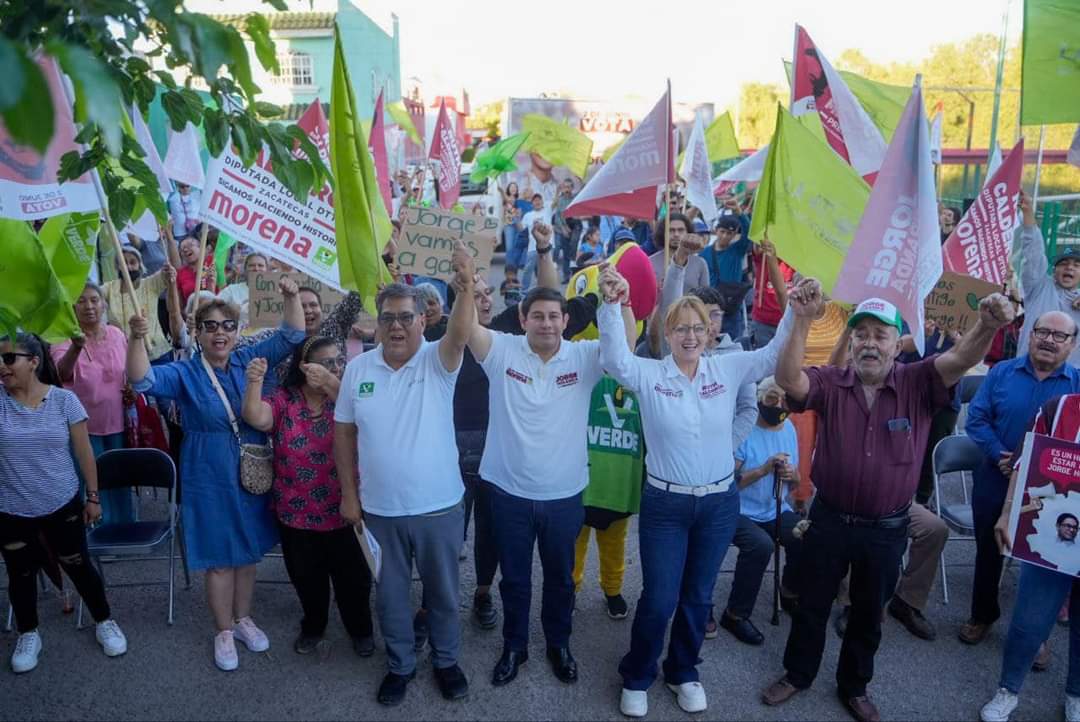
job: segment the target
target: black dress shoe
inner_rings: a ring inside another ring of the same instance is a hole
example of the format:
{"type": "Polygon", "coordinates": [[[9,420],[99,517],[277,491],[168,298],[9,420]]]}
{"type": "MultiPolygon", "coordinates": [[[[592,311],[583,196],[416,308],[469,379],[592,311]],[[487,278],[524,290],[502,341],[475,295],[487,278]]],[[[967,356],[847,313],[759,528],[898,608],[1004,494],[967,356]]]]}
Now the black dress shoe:
{"type": "Polygon", "coordinates": [[[568,647],[549,647],[547,650],[547,656],[556,677],[561,681],[568,684],[576,682],[578,678],[578,671],[576,662],[571,653],[568,647]]]}
{"type": "Polygon", "coordinates": [[[496,626],[498,617],[491,594],[488,593],[484,594],[477,594],[474,596],[473,609],[473,614],[477,624],[482,629],[487,630],[492,629],[496,626]]]}
{"type": "Polygon", "coordinates": [[[501,686],[507,684],[515,679],[517,675],[519,667],[529,660],[527,651],[504,650],[501,657],[494,669],[492,676],[492,686],[501,686]]]}
{"type": "Polygon", "coordinates": [[[443,697],[448,700],[457,700],[465,698],[468,694],[468,684],[467,679],[460,667],[456,664],[446,668],[434,668],[434,675],[443,697]]]}
{"type": "Polygon", "coordinates": [[[352,638],[352,645],[355,653],[361,657],[369,657],[373,655],[374,651],[374,639],[370,636],[364,637],[356,637],[352,638]]]}
{"type": "Polygon", "coordinates": [[[380,685],[377,695],[377,701],[381,704],[387,706],[395,706],[400,704],[404,699],[406,692],[408,683],[415,678],[415,670],[408,675],[400,675],[392,672],[388,672],[380,685]]]}
{"type": "Polygon", "coordinates": [[[764,636],[749,619],[745,619],[735,618],[726,612],[720,616],[719,625],[728,631],[740,641],[746,644],[754,646],[759,646],[763,644],[764,640],[764,636]]]}

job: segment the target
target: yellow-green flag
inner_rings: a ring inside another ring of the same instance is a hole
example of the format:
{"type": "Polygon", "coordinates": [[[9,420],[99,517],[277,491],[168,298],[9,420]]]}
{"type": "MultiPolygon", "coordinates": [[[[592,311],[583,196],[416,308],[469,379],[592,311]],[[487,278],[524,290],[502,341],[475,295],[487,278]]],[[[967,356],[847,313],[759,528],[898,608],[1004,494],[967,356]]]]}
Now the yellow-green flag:
{"type": "Polygon", "coordinates": [[[826,293],[831,292],[870,195],[870,188],[857,172],[824,143],[819,140],[779,104],[776,128],[769,146],[769,153],[757,193],[749,236],[758,242],[767,235],[782,259],[802,274],[819,279],[826,293]]]}
{"type": "Polygon", "coordinates": [[[1021,94],[1021,123],[1025,125],[1067,123],[1080,121],[1080,5],[1074,0],[1024,0],[1021,94]]]}
{"type": "Polygon", "coordinates": [[[9,219],[0,219],[0,238],[3,238],[3,252],[0,256],[0,334],[12,336],[17,328],[41,335],[51,343],[66,340],[80,332],[71,301],[49,261],[48,255],[41,241],[27,222],[9,219]]]}
{"type": "MultiPolygon", "coordinates": [[[[740,152],[730,111],[726,111],[714,119],[704,131],[705,140],[709,161],[713,163],[730,158],[738,157],[740,152]]],[[[685,150],[679,153],[676,164],[677,169],[681,166],[685,150]]]]}
{"type": "Polygon", "coordinates": [[[399,102],[389,103],[385,105],[386,110],[392,118],[393,122],[403,129],[406,133],[411,141],[420,146],[424,146],[424,142],[414,125],[411,117],[403,102],[399,102]]]}
{"type": "Polygon", "coordinates": [[[524,147],[530,151],[535,152],[554,165],[563,166],[579,177],[584,179],[590,161],[593,142],[588,136],[576,129],[539,114],[527,114],[522,119],[522,131],[531,133],[524,147]]]}
{"type": "MultiPolygon", "coordinates": [[[[903,112],[911,92],[911,86],[899,86],[872,80],[852,72],[840,70],[840,75],[876,127],[880,130],[886,142],[889,142],[903,112]]],[[[784,65],[790,83],[792,75],[791,62],[784,61],[784,65]]],[[[815,112],[806,115],[817,115],[815,112]]]]}
{"type": "Polygon", "coordinates": [[[339,32],[335,25],[335,51],[333,67],[330,112],[330,157],[332,172],[335,179],[335,221],[339,274],[342,287],[358,292],[368,313],[375,314],[375,298],[380,283],[388,283],[392,280],[381,257],[382,251],[392,232],[392,227],[380,194],[367,141],[358,118],[355,100],[344,57],[339,32]]]}

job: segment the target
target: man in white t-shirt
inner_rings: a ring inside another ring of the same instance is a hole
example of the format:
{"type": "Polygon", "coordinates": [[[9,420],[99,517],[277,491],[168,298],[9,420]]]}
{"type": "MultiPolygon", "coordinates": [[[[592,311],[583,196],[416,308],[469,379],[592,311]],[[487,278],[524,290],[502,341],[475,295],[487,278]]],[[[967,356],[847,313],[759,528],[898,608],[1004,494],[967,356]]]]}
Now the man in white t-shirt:
{"type": "MultiPolygon", "coordinates": [[[[574,597],[573,569],[576,540],[585,517],[581,494],[588,483],[587,446],[587,418],[592,389],[602,376],[598,341],[564,341],[561,335],[568,322],[565,298],[556,290],[538,286],[518,306],[525,337],[494,332],[474,322],[468,346],[489,378],[489,422],[479,476],[491,484],[491,513],[501,572],[500,593],[504,609],[504,650],[491,676],[493,685],[501,686],[515,679],[519,666],[527,660],[533,548],[538,545],[544,577],[541,618],[547,645],[547,655],[556,677],[567,684],[577,681],[577,666],[569,648],[574,597]]],[[[628,305],[621,310],[631,349],[636,336],[635,321],[628,305]]]]}
{"type": "Polygon", "coordinates": [[[468,693],[467,679],[457,663],[460,641],[458,553],[464,533],[463,484],[459,469],[453,417],[454,391],[464,352],[476,315],[472,289],[475,266],[460,242],[453,254],[453,266],[463,292],[458,294],[443,338],[437,343],[425,342],[423,304],[414,288],[397,283],[386,287],[376,297],[381,345],[351,360],[344,374],[335,411],[335,458],[342,489],[341,516],[356,524],[362,521],[380,546],[382,563],[377,579],[376,609],[387,650],[389,670],[378,690],[378,702],[390,706],[403,701],[408,682],[415,677],[416,659],[410,597],[414,561],[423,584],[435,678],[445,699],[463,699],[468,693]],[[358,459],[360,498],[357,486],[358,459]]]}
{"type": "Polygon", "coordinates": [[[552,218],[552,206],[545,203],[544,197],[540,193],[536,193],[531,197],[532,209],[522,216],[521,224],[528,234],[528,246],[521,289],[527,291],[532,285],[537,266],[537,242],[534,233],[534,228],[538,225],[544,228],[550,227],[552,218]]]}

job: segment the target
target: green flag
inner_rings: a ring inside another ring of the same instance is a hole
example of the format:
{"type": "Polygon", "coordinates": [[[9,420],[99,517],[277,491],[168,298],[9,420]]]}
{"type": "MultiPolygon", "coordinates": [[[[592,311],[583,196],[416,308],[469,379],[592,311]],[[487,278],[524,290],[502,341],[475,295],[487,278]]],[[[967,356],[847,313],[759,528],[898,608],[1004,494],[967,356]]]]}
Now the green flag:
{"type": "MultiPolygon", "coordinates": [[[[875,125],[881,132],[886,142],[890,141],[911,93],[911,87],[894,85],[873,80],[849,71],[838,71],[841,77],[875,125]]],[[[790,84],[792,70],[790,62],[784,61],[785,68],[790,84]]],[[[806,115],[817,115],[812,113],[806,115]]]]}
{"type": "Polygon", "coordinates": [[[345,62],[339,31],[335,25],[335,43],[330,110],[330,157],[333,176],[336,180],[335,197],[335,221],[339,274],[342,287],[359,293],[366,311],[375,315],[375,298],[380,283],[390,283],[392,279],[381,257],[382,250],[391,236],[392,227],[376,181],[375,172],[366,137],[358,120],[353,89],[345,62]]]}
{"type": "Polygon", "coordinates": [[[1024,5],[1021,93],[1021,124],[1028,125],[1080,122],[1080,4],[1073,0],[1025,0],[1024,5]]]}
{"type": "Polygon", "coordinates": [[[222,289],[226,286],[227,278],[226,274],[230,252],[236,243],[236,239],[223,232],[219,232],[218,239],[214,248],[214,266],[216,270],[216,284],[219,289],[222,289]]]}
{"type": "Polygon", "coordinates": [[[515,157],[528,138],[530,133],[519,133],[501,140],[493,146],[476,156],[472,173],[470,175],[470,182],[477,183],[487,178],[495,178],[504,173],[511,172],[517,169],[515,157]]]}
{"type": "MultiPolygon", "coordinates": [[[[52,217],[43,226],[38,237],[69,303],[73,304],[83,292],[95,257],[100,219],[98,213],[71,213],[52,217]]],[[[66,316],[62,315],[41,335],[48,340],[69,339],[71,329],[66,326],[66,316]]]]}
{"type": "Polygon", "coordinates": [[[789,112],[778,105],[776,129],[769,146],[769,153],[757,193],[749,236],[758,242],[767,235],[776,247],[779,257],[804,275],[818,278],[827,294],[831,291],[870,195],[870,188],[856,171],[794,118],[789,112]]]}
{"type": "MultiPolygon", "coordinates": [[[[712,164],[722,160],[739,156],[740,152],[730,111],[726,111],[713,120],[705,130],[704,133],[708,157],[712,164]]],[[[685,150],[679,153],[676,163],[676,168],[681,167],[685,150]]]]}
{"type": "Polygon", "coordinates": [[[525,147],[530,151],[535,152],[554,165],[565,167],[580,178],[584,178],[591,160],[593,141],[586,135],[575,128],[539,114],[527,114],[522,119],[522,130],[531,134],[525,147]]]}
{"type": "Polygon", "coordinates": [[[51,266],[44,246],[26,222],[9,219],[0,219],[0,238],[4,239],[4,250],[0,257],[0,334],[13,335],[17,328],[41,335],[50,343],[68,339],[80,332],[71,301],[66,294],[64,287],[51,266]]]}
{"type": "Polygon", "coordinates": [[[414,144],[424,147],[424,141],[420,136],[414,125],[411,117],[403,102],[397,102],[385,104],[386,112],[390,115],[393,122],[403,129],[414,144]]]}

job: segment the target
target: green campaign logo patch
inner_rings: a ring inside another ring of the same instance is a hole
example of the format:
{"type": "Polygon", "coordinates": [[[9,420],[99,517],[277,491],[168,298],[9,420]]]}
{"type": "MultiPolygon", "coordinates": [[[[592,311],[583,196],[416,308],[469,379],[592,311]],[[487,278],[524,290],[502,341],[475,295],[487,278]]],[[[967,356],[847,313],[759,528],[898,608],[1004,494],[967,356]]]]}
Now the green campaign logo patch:
{"type": "Polygon", "coordinates": [[[332,268],[336,260],[338,254],[329,248],[324,246],[319,249],[313,258],[313,262],[326,268],[332,268]]]}
{"type": "Polygon", "coordinates": [[[361,382],[358,388],[358,398],[369,398],[373,396],[375,390],[375,386],[374,382],[361,382]]]}

